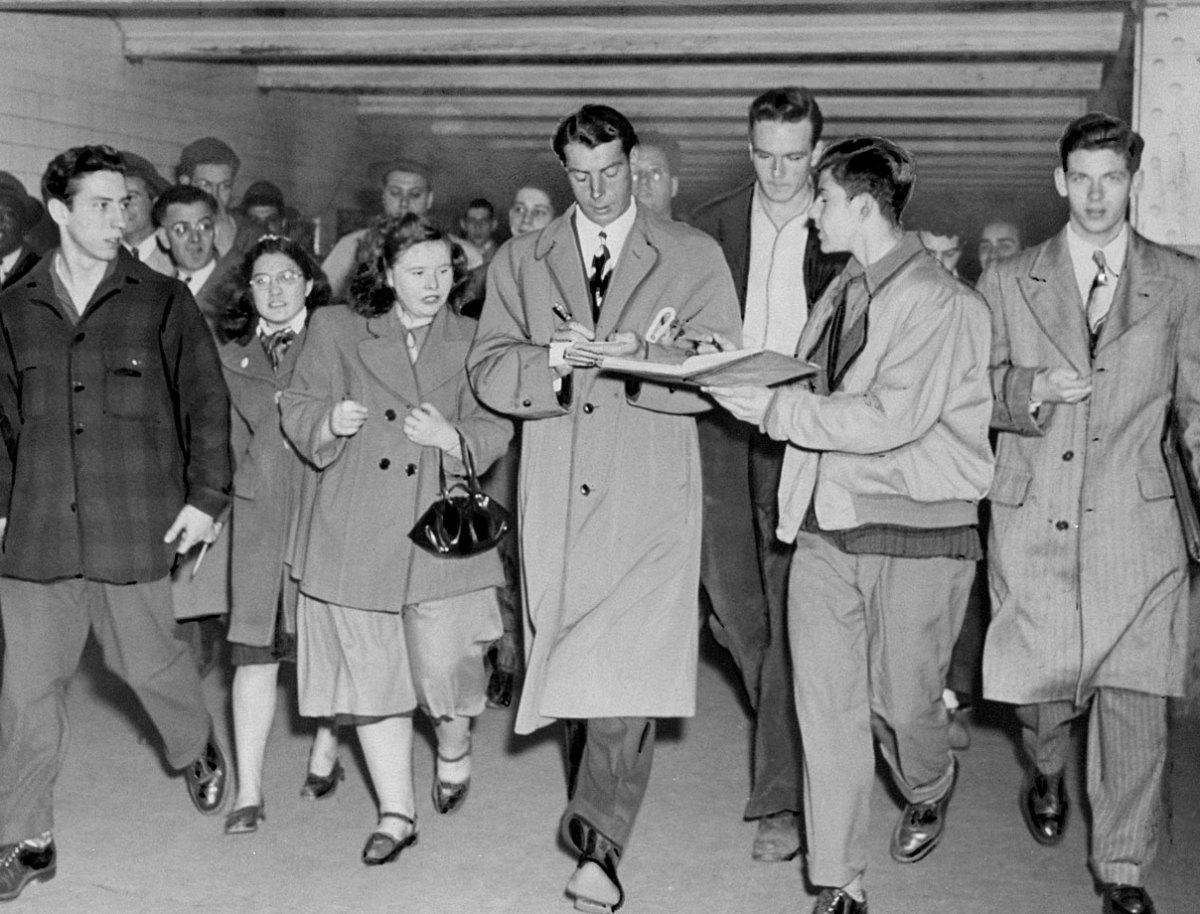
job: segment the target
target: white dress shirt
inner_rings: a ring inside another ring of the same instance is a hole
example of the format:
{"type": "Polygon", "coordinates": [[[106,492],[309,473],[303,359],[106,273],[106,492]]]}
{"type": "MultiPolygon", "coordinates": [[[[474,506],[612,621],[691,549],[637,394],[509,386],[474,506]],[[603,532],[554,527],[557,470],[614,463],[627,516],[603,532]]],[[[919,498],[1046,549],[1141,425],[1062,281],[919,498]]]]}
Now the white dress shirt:
{"type": "Polygon", "coordinates": [[[804,261],[809,229],[807,211],[793,217],[778,228],[765,210],[756,185],[752,199],[750,221],[750,246],[742,345],[748,348],[764,348],[792,356],[808,317],[808,304],[804,278],[804,261]]]}
{"type": "Polygon", "coordinates": [[[610,254],[610,262],[614,270],[632,226],[637,212],[636,201],[631,199],[629,208],[615,220],[606,226],[601,226],[588,219],[576,204],[572,220],[581,253],[584,259],[585,271],[590,273],[592,260],[600,247],[599,233],[604,232],[606,236],[605,242],[610,254]]]}
{"type": "Polygon", "coordinates": [[[1101,310],[1097,312],[1097,317],[1105,316],[1110,305],[1120,276],[1123,271],[1129,240],[1129,227],[1127,222],[1116,237],[1102,248],[1098,248],[1093,244],[1080,237],[1072,226],[1068,223],[1067,244],[1080,294],[1080,301],[1085,308],[1094,281],[1098,271],[1092,255],[1098,249],[1103,251],[1109,276],[1108,291],[1101,310]]]}
{"type": "Polygon", "coordinates": [[[22,246],[18,246],[18,248],[2,258],[0,258],[0,285],[6,280],[16,265],[17,261],[23,256],[25,250],[22,246]]]}
{"type": "Polygon", "coordinates": [[[217,263],[215,258],[205,266],[198,270],[191,272],[177,268],[177,277],[186,283],[193,295],[196,295],[208,280],[214,271],[217,263]]]}

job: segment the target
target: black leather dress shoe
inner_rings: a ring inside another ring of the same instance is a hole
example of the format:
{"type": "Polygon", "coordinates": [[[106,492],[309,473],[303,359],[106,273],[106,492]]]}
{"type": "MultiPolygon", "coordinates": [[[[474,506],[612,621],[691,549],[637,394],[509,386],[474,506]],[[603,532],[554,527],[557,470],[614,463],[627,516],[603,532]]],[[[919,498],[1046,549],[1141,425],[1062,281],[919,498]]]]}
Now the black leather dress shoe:
{"type": "Polygon", "coordinates": [[[200,756],[184,770],[184,773],[188,795],[197,810],[206,815],[214,814],[219,811],[225,799],[228,782],[227,773],[227,762],[219,745],[211,737],[200,756]]]}
{"type": "Polygon", "coordinates": [[[822,889],[812,910],[812,914],[868,914],[867,902],[865,893],[862,901],[858,901],[841,888],[827,888],[822,889]]]}
{"type": "Polygon", "coordinates": [[[952,759],[950,785],[941,797],[933,801],[907,804],[894,830],[890,846],[891,857],[901,863],[912,863],[923,859],[936,848],[944,832],[947,810],[955,786],[958,768],[956,760],[952,759]]]}
{"type": "Polygon", "coordinates": [[[20,843],[0,847],[0,901],[10,901],[16,899],[29,882],[47,882],[56,875],[56,850],[52,840],[47,846],[40,848],[20,843]]]}
{"type": "Polygon", "coordinates": [[[1067,821],[1068,805],[1062,772],[1048,776],[1039,772],[1034,774],[1024,793],[1021,806],[1024,819],[1031,834],[1038,843],[1048,846],[1056,845],[1062,841],[1067,821]]]}
{"type": "Polygon", "coordinates": [[[1103,893],[1103,914],[1154,914],[1155,908],[1150,896],[1143,887],[1130,885],[1109,883],[1104,886],[1103,893]]]}

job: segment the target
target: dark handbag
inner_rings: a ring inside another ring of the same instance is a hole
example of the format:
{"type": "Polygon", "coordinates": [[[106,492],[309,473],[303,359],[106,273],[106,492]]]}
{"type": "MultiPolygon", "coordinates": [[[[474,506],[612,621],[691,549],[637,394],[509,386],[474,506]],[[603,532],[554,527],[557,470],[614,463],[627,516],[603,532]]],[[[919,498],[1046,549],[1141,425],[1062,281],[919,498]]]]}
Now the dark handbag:
{"type": "Polygon", "coordinates": [[[509,511],[481,490],[472,456],[461,434],[459,439],[463,462],[467,469],[467,483],[459,481],[447,487],[443,453],[439,452],[439,497],[422,515],[408,535],[415,545],[436,556],[448,558],[468,557],[495,548],[512,527],[509,511]]]}
{"type": "Polygon", "coordinates": [[[1197,484],[1191,470],[1189,454],[1177,427],[1176,417],[1172,408],[1168,413],[1162,440],[1162,451],[1172,486],[1188,555],[1194,563],[1200,563],[1200,515],[1197,510],[1197,484]]]}

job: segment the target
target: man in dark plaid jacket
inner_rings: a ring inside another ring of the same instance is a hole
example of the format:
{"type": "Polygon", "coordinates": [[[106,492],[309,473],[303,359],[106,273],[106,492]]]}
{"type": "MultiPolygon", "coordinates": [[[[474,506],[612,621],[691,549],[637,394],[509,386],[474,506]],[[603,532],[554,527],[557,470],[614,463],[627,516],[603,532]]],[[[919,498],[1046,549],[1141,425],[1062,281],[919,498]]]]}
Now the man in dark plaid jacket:
{"type": "Polygon", "coordinates": [[[124,165],[116,151],[102,145],[71,149],[52,160],[42,180],[43,199],[60,232],[60,247],[0,297],[0,509],[0,608],[7,640],[0,710],[0,901],[15,898],[30,881],[46,881],[56,873],[51,792],[65,753],[65,687],[81,656],[89,630],[94,630],[109,665],[131,686],[159,730],[170,767],[184,770],[190,798],[202,813],[217,812],[225,793],[225,761],[214,739],[197,672],[186,646],[175,638],[169,576],[174,556],[214,537],[214,519],[227,505],[231,476],[228,440],[228,401],[215,348],[193,298],[182,283],[139,264],[122,248],[124,165]]]}

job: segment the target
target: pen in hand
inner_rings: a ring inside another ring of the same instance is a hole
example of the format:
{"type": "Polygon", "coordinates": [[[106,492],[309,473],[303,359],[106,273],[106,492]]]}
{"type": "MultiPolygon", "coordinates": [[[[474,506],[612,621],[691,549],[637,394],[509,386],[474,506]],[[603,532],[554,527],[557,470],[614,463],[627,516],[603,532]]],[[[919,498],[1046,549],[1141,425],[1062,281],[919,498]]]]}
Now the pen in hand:
{"type": "Polygon", "coordinates": [[[552,311],[562,322],[570,323],[572,319],[570,315],[565,310],[562,305],[556,302],[552,304],[552,311]]]}
{"type": "Polygon", "coordinates": [[[189,580],[194,579],[199,570],[210,544],[208,541],[203,541],[197,558],[191,570],[189,580]]]}

